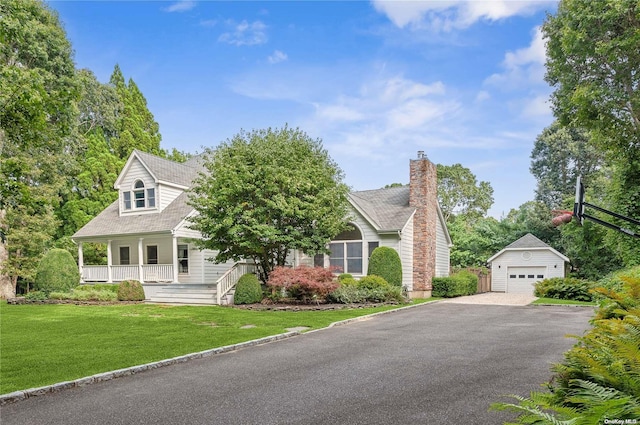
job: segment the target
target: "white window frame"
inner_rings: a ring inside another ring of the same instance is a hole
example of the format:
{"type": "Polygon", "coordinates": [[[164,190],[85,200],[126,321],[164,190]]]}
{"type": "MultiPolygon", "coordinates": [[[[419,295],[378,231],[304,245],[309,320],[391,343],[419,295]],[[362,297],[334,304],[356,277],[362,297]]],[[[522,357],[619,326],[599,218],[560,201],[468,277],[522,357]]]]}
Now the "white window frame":
{"type": "Polygon", "coordinates": [[[188,275],[190,274],[190,270],[189,245],[187,244],[178,244],[177,246],[178,268],[178,273],[182,275],[188,275]],[[186,272],[181,270],[181,261],[184,261],[182,260],[186,260],[186,272]],[[181,253],[183,249],[186,253],[186,257],[181,257],[181,253]],[[185,247],[182,249],[181,251],[181,247],[185,247]]]}

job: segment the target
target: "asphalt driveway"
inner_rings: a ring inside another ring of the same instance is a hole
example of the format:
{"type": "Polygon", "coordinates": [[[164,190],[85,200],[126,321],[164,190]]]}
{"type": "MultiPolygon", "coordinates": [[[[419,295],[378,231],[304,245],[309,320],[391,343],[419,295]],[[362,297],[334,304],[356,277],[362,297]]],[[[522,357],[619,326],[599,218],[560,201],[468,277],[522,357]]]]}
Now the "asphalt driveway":
{"type": "Polygon", "coordinates": [[[409,309],[276,342],[180,364],[89,386],[33,398],[0,408],[0,419],[3,424],[338,424],[500,424],[511,416],[502,412],[488,412],[489,405],[505,394],[527,395],[550,377],[550,364],[562,360],[562,353],[575,343],[564,335],[583,333],[593,312],[593,308],[552,306],[509,306],[438,303],[409,309]]]}

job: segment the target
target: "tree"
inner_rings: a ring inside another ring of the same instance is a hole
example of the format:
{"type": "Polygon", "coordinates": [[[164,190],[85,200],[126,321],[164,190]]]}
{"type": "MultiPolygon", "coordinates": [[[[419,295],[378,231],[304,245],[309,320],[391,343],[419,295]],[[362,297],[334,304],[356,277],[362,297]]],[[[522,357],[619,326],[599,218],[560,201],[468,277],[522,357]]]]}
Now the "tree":
{"type": "Polygon", "coordinates": [[[581,129],[562,127],[557,121],[550,125],[536,139],[531,155],[531,165],[530,170],[537,181],[536,200],[543,202],[550,209],[561,209],[565,198],[575,195],[575,186],[577,177],[582,176],[583,183],[589,186],[596,182],[598,174],[604,165],[604,155],[592,144],[588,132],[581,129]]]}
{"type": "Polygon", "coordinates": [[[565,126],[582,127],[597,132],[599,141],[604,149],[623,152],[640,148],[640,48],[640,6],[636,0],[562,0],[555,15],[549,15],[542,28],[547,44],[547,70],[546,79],[555,89],[552,98],[555,114],[565,126]]]}
{"type": "Polygon", "coordinates": [[[437,184],[438,200],[445,219],[448,223],[453,215],[461,214],[471,217],[481,217],[485,215],[493,203],[493,189],[489,183],[484,181],[478,183],[475,175],[468,169],[459,164],[448,166],[437,164],[438,186],[437,184]]]}
{"type": "MultiPolygon", "coordinates": [[[[614,178],[608,190],[609,204],[605,206],[618,213],[635,218],[640,217],[640,115],[640,18],[640,6],[636,0],[562,0],[555,15],[549,15],[542,28],[547,44],[547,80],[555,89],[552,98],[555,114],[565,126],[582,127],[592,132],[594,143],[607,154],[609,163],[614,168],[614,178]]],[[[608,244],[621,250],[620,254],[628,265],[637,264],[640,254],[640,244],[619,232],[609,231],[607,235],[608,244]]]]}
{"type": "Polygon", "coordinates": [[[286,127],[279,129],[256,130],[249,132],[242,131],[213,150],[209,149],[205,152],[205,166],[208,172],[197,179],[191,191],[190,203],[198,213],[192,220],[192,228],[202,233],[202,239],[196,243],[201,248],[217,250],[216,261],[251,259],[257,263],[261,281],[266,283],[270,272],[277,266],[284,266],[288,251],[296,249],[312,254],[325,251],[330,239],[345,229],[348,210],[347,187],[342,181],[343,173],[323,148],[320,139],[313,140],[303,131],[286,127]]]}
{"type": "Polygon", "coordinates": [[[131,77],[126,85],[122,72],[117,64],[110,79],[110,84],[114,87],[124,108],[118,116],[116,127],[118,135],[110,141],[111,150],[120,158],[127,158],[133,149],[138,149],[145,152],[161,156],[166,156],[165,152],[160,148],[161,137],[158,124],[155,120],[153,114],[149,111],[145,97],[131,77]]]}
{"type": "Polygon", "coordinates": [[[1,274],[11,276],[11,289],[14,294],[18,279],[32,280],[40,257],[51,242],[56,226],[53,208],[59,204],[61,191],[64,186],[64,176],[61,171],[69,168],[68,142],[75,120],[75,103],[78,93],[70,44],[56,14],[41,2],[34,0],[6,0],[0,4],[0,211],[5,211],[1,226],[6,233],[8,258],[3,262],[1,274]]]}

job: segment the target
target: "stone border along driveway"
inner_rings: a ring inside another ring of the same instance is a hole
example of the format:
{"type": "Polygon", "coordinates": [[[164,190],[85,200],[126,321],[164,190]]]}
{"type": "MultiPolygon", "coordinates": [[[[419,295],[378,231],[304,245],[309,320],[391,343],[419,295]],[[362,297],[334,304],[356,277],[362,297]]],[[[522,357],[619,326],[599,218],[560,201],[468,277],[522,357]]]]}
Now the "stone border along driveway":
{"type": "MultiPolygon", "coordinates": [[[[221,347],[184,355],[164,360],[102,373],[78,379],[40,387],[17,391],[11,393],[0,395],[0,406],[38,396],[110,380],[121,377],[128,376],[166,366],[186,362],[190,360],[208,357],[215,355],[234,351],[249,347],[268,343],[304,334],[301,328],[291,328],[289,332],[231,345],[221,347]]],[[[439,300],[427,302],[375,313],[332,323],[328,327],[312,331],[313,332],[359,321],[367,320],[375,316],[391,313],[432,303],[439,302],[439,300]]]]}

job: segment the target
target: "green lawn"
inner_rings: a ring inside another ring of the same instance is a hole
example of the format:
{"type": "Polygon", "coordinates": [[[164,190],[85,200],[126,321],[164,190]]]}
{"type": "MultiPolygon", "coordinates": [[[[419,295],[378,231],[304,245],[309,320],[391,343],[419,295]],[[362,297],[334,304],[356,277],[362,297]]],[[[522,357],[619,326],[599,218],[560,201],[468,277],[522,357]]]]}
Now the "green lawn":
{"type": "MultiPolygon", "coordinates": [[[[99,373],[142,364],[286,332],[287,328],[303,326],[312,329],[324,328],[333,322],[400,307],[394,306],[326,311],[256,311],[219,307],[165,306],[139,304],[135,305],[85,306],[71,305],[8,305],[4,301],[0,305],[0,394],[71,380],[99,373]]],[[[427,300],[414,300],[421,303],[427,300]]]]}
{"type": "Polygon", "coordinates": [[[536,305],[543,305],[547,304],[558,305],[574,305],[595,306],[599,305],[595,302],[587,302],[581,301],[565,300],[550,298],[539,298],[531,304],[536,305]]]}

